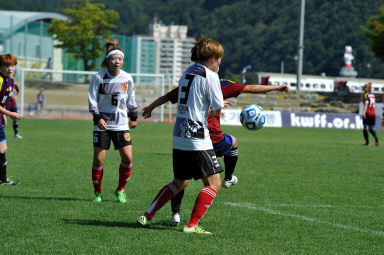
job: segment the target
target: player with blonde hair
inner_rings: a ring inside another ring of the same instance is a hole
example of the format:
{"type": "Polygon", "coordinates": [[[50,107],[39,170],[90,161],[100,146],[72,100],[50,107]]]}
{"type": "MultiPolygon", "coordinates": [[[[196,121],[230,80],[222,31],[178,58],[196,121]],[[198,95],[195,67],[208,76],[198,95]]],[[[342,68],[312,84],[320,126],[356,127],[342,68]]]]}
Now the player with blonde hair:
{"type": "Polygon", "coordinates": [[[117,41],[112,40],[105,43],[105,57],[101,65],[104,69],[97,73],[93,78],[90,85],[88,93],[89,109],[93,116],[94,125],[93,132],[93,136],[94,152],[92,170],[92,177],[94,188],[94,202],[102,202],[101,186],[104,170],[103,166],[106,155],[106,151],[110,148],[111,139],[112,140],[115,150],[119,150],[121,161],[119,169],[119,179],[115,194],[119,203],[126,203],[126,194],[124,190],[131,174],[132,164],[132,143],[129,128],[135,128],[137,124],[136,121],[138,116],[137,111],[137,105],[135,99],[135,90],[132,76],[121,69],[124,63],[124,54],[117,41]]]}
{"type": "Polygon", "coordinates": [[[214,40],[202,37],[191,50],[191,61],[197,62],[186,69],[179,81],[178,94],[178,103],[176,121],[173,134],[173,167],[174,177],[173,181],[164,186],[159,192],[143,216],[140,216],[137,221],[140,225],[145,226],[151,221],[157,211],[161,208],[173,197],[180,191],[185,189],[193,177],[195,180],[202,179],[204,186],[197,196],[190,218],[183,231],[187,233],[195,233],[212,234],[197,225],[212,203],[221,185],[220,173],[224,170],[218,161],[210,139],[207,120],[208,115],[218,115],[224,106],[222,93],[220,87],[220,81],[217,74],[222,58],[224,55],[224,50],[220,43],[214,40]]]}

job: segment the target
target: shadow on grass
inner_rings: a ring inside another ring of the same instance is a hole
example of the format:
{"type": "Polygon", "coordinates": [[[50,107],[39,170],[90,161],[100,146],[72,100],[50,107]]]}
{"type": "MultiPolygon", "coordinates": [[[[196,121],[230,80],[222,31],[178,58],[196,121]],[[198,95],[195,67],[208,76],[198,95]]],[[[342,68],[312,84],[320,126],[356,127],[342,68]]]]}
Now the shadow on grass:
{"type": "Polygon", "coordinates": [[[64,223],[69,224],[74,224],[88,226],[99,226],[116,227],[135,228],[140,229],[161,230],[171,230],[177,232],[182,232],[182,228],[169,227],[167,222],[164,221],[155,223],[156,224],[151,224],[145,227],[138,225],[135,221],[134,223],[130,222],[117,222],[113,221],[91,220],[85,220],[67,219],[63,219],[64,223]]]}
{"type": "Polygon", "coordinates": [[[71,201],[90,201],[90,199],[84,199],[74,198],[70,198],[48,197],[43,197],[45,196],[40,197],[36,197],[20,196],[4,196],[0,195],[0,200],[1,198],[8,199],[18,199],[35,200],[54,200],[71,201]]]}

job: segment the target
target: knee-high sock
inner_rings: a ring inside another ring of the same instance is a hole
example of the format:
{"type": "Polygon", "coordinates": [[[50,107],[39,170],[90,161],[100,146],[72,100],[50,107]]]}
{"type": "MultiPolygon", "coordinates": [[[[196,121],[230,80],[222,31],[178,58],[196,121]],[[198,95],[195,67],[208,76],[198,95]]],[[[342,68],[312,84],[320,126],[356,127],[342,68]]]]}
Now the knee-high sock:
{"type": "Polygon", "coordinates": [[[7,162],[5,157],[5,153],[0,153],[0,181],[5,182],[7,179],[7,162]]]}
{"type": "Polygon", "coordinates": [[[217,193],[213,188],[206,186],[200,192],[195,202],[194,208],[191,214],[191,216],[186,226],[191,227],[197,225],[208,209],[212,203],[217,193]]]}
{"type": "Polygon", "coordinates": [[[180,209],[182,200],[184,195],[184,190],[182,190],[178,193],[173,197],[172,197],[171,201],[171,205],[173,214],[178,213],[180,213],[180,209]]]}
{"type": "Polygon", "coordinates": [[[13,121],[13,128],[15,136],[17,133],[18,135],[18,122],[17,121],[13,121]]]}
{"type": "Polygon", "coordinates": [[[376,144],[378,141],[378,139],[376,133],[374,129],[370,127],[369,130],[369,131],[372,135],[374,137],[376,144]]]}
{"type": "Polygon", "coordinates": [[[102,193],[101,192],[101,186],[103,174],[103,165],[97,165],[93,164],[92,167],[92,177],[94,188],[94,192],[102,193]]]}
{"type": "Polygon", "coordinates": [[[130,177],[131,173],[132,166],[132,162],[127,162],[121,161],[121,163],[119,169],[119,181],[117,190],[124,190],[125,187],[130,177]]]}
{"type": "Polygon", "coordinates": [[[368,131],[367,129],[363,129],[363,133],[365,141],[366,141],[366,144],[369,144],[368,131]]]}
{"type": "Polygon", "coordinates": [[[235,169],[238,158],[238,148],[236,147],[237,148],[232,148],[227,155],[224,155],[225,173],[225,179],[230,180],[232,179],[232,175],[235,169]]]}
{"type": "Polygon", "coordinates": [[[178,187],[172,182],[163,187],[159,192],[147,210],[144,215],[148,220],[152,220],[152,219],[156,212],[166,204],[172,197],[176,195],[179,191],[178,187]]]}

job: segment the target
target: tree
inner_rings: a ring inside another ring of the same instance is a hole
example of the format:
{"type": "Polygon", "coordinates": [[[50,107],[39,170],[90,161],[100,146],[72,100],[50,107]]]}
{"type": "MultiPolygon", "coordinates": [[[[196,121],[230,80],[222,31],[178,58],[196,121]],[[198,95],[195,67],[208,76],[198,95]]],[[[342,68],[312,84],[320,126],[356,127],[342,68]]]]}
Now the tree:
{"type": "Polygon", "coordinates": [[[111,34],[111,29],[116,27],[113,23],[119,19],[119,14],[113,10],[104,10],[104,4],[94,4],[90,3],[90,0],[79,0],[75,1],[72,1],[72,6],[63,10],[63,12],[69,19],[65,21],[57,20],[52,20],[52,25],[48,30],[48,32],[54,35],[59,42],[55,47],[66,49],[68,53],[72,53],[75,59],[80,59],[83,63],[84,70],[87,71],[91,70],[96,67],[98,63],[96,62],[101,56],[103,39],[109,38],[111,34]]]}
{"type": "Polygon", "coordinates": [[[379,15],[369,18],[368,22],[368,27],[361,27],[362,31],[362,32],[368,40],[370,44],[371,48],[375,55],[377,57],[384,61],[384,6],[381,6],[379,10],[379,15]]]}

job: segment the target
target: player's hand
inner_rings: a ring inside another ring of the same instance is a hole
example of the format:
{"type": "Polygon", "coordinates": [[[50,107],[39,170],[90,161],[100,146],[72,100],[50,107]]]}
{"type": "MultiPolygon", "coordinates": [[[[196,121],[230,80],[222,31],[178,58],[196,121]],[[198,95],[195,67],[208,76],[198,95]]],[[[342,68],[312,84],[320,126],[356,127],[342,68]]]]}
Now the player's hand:
{"type": "Polygon", "coordinates": [[[224,100],[224,107],[226,108],[233,105],[232,104],[230,101],[224,100]]]}
{"type": "Polygon", "coordinates": [[[143,117],[145,118],[143,119],[151,118],[152,112],[153,109],[151,107],[147,106],[148,107],[144,107],[141,112],[143,117]]]}
{"type": "Polygon", "coordinates": [[[290,88],[289,87],[287,84],[283,84],[279,86],[278,90],[281,92],[288,92],[290,88]]]}
{"type": "Polygon", "coordinates": [[[11,114],[9,116],[15,121],[17,121],[21,119],[21,115],[19,115],[19,114],[15,112],[11,112],[11,114]]]}
{"type": "Polygon", "coordinates": [[[137,124],[137,121],[129,121],[129,127],[132,128],[136,128],[137,124]]]}
{"type": "Polygon", "coordinates": [[[101,130],[106,130],[107,129],[107,125],[105,121],[106,120],[100,119],[97,124],[98,128],[101,130]]]}

